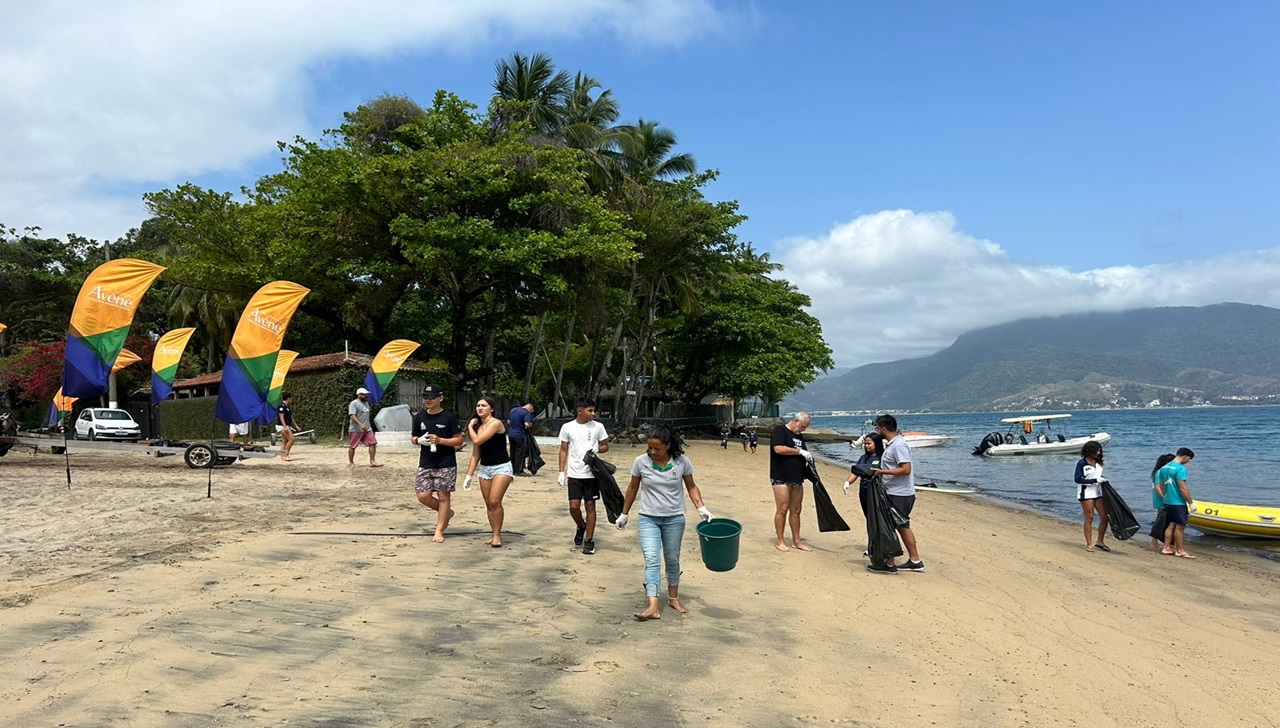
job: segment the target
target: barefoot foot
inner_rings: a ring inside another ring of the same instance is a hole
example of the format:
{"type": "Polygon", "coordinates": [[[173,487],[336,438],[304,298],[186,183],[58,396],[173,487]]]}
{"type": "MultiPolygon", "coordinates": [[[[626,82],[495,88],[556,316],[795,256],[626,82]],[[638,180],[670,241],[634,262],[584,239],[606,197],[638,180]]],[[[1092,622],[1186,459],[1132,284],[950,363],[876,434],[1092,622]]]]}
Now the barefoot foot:
{"type": "Polygon", "coordinates": [[[788,547],[783,544],[782,542],[778,542],[775,546],[776,549],[782,552],[786,552],[789,551],[788,547]]]}
{"type": "Polygon", "coordinates": [[[683,614],[688,613],[689,610],[680,602],[678,598],[670,598],[668,603],[671,608],[677,612],[683,614]]]}
{"type": "Polygon", "coordinates": [[[437,533],[433,536],[432,541],[436,543],[443,543],[445,539],[442,534],[437,533]]]}
{"type": "Polygon", "coordinates": [[[637,621],[642,621],[657,620],[661,619],[661,612],[646,610],[645,611],[632,614],[637,621]]]}
{"type": "Polygon", "coordinates": [[[803,542],[793,542],[793,548],[800,551],[808,552],[812,552],[814,550],[803,542]]]}

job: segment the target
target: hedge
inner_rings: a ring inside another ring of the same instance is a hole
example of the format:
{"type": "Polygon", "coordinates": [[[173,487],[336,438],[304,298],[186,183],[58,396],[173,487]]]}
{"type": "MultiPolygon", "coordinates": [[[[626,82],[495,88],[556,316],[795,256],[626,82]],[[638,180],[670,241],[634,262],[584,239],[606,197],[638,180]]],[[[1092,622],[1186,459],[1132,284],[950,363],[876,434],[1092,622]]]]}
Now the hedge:
{"type": "MultiPolygon", "coordinates": [[[[303,430],[315,429],[317,437],[339,441],[346,436],[348,418],[347,409],[356,389],[364,383],[365,368],[346,366],[339,369],[320,372],[303,372],[290,375],[283,388],[294,396],[292,404],[295,420],[303,430]]],[[[170,399],[160,404],[158,417],[161,436],[167,439],[207,439],[214,433],[219,439],[226,438],[227,424],[219,422],[214,428],[214,397],[190,399],[170,399]]],[[[398,375],[385,395],[383,402],[390,405],[398,402],[398,382],[405,378],[436,381],[438,373],[405,372],[398,375]]],[[[374,405],[372,414],[376,416],[379,406],[374,405]]],[[[421,403],[411,403],[415,411],[421,403]]],[[[265,438],[265,433],[258,433],[256,437],[265,438]]]]}

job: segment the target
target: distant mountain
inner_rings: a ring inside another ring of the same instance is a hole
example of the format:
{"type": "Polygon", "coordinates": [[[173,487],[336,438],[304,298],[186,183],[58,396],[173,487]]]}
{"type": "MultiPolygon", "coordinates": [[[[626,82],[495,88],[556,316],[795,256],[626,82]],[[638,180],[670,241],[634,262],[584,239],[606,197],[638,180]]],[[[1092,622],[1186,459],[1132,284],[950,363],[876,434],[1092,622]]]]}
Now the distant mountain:
{"type": "Polygon", "coordinates": [[[841,376],[820,378],[784,400],[783,410],[1031,410],[1112,407],[1263,403],[1280,404],[1280,310],[1262,306],[1228,303],[1199,307],[1169,307],[1027,319],[969,332],[959,337],[953,345],[929,357],[860,366],[841,376]]]}

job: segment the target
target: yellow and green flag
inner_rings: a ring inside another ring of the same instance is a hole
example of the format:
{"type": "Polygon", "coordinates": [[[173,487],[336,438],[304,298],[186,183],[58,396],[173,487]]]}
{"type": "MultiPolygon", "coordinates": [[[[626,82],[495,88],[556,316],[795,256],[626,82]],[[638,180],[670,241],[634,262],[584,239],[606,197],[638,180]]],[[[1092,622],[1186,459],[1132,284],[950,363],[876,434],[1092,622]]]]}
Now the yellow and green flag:
{"type": "Polygon", "coordinates": [[[279,353],[273,373],[265,407],[258,423],[262,425],[273,423],[277,420],[277,409],[280,405],[283,385],[291,365],[298,356],[297,352],[282,349],[279,353]]]}
{"type": "Polygon", "coordinates": [[[401,365],[421,346],[416,342],[403,339],[398,339],[389,342],[383,347],[371,363],[370,368],[365,377],[364,387],[369,390],[368,402],[376,405],[381,399],[401,365]]]}
{"type": "Polygon", "coordinates": [[[67,397],[63,395],[63,390],[60,388],[54,396],[48,409],[44,420],[42,424],[45,427],[53,427],[57,425],[72,413],[73,407],[78,398],[72,397],[67,397]]]}
{"type": "Polygon", "coordinates": [[[172,330],[163,335],[157,342],[153,357],[151,384],[152,391],[151,400],[152,404],[156,404],[168,398],[172,391],[172,387],[182,355],[195,328],[187,327],[172,330]]]}
{"type": "Polygon", "coordinates": [[[223,422],[238,423],[254,421],[263,413],[282,342],[289,323],[301,301],[310,291],[301,285],[286,281],[276,281],[261,288],[248,303],[234,333],[223,371],[220,389],[215,409],[215,416],[223,422]]]}
{"type": "Polygon", "coordinates": [[[100,395],[106,388],[111,371],[123,346],[139,302],[156,278],[165,268],[146,261],[126,258],[107,262],[93,271],[82,286],[73,311],[68,332],[62,385],[66,396],[76,398],[100,395]]]}
{"type": "Polygon", "coordinates": [[[130,350],[126,349],[121,349],[110,371],[113,374],[135,363],[141,361],[141,357],[130,350]]]}

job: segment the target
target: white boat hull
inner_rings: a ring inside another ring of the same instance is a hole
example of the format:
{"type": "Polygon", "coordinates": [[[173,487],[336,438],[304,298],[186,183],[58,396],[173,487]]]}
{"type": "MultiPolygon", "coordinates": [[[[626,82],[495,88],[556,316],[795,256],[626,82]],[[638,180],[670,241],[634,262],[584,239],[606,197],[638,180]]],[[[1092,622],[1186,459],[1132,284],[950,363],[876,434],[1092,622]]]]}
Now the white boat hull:
{"type": "Polygon", "coordinates": [[[1063,442],[1053,441],[1046,443],[1031,442],[1027,444],[1015,443],[998,445],[990,448],[983,454],[991,457],[1065,453],[1072,453],[1079,454],[1081,448],[1086,442],[1095,441],[1105,446],[1111,438],[1109,433],[1093,433],[1086,437],[1080,437],[1070,438],[1063,442]]]}
{"type": "Polygon", "coordinates": [[[904,439],[911,448],[915,448],[934,447],[947,445],[953,438],[953,436],[939,435],[904,435],[904,439]]]}

